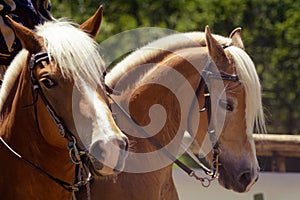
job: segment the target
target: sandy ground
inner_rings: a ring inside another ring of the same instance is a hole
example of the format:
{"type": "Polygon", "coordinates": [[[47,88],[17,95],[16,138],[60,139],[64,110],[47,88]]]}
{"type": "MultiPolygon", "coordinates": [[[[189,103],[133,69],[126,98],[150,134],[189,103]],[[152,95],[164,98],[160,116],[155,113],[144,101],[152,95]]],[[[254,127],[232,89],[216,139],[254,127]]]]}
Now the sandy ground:
{"type": "MultiPolygon", "coordinates": [[[[255,195],[261,197],[256,200],[261,200],[262,195],[264,200],[300,200],[300,173],[261,173],[258,181],[252,188],[248,193],[239,194],[225,189],[218,184],[218,181],[214,181],[209,188],[205,188],[201,186],[199,182],[185,174],[184,172],[176,168],[173,172],[178,192],[181,200],[204,200],[208,199],[217,200],[255,200],[255,195]]],[[[197,173],[201,173],[199,170],[197,173]]]]}

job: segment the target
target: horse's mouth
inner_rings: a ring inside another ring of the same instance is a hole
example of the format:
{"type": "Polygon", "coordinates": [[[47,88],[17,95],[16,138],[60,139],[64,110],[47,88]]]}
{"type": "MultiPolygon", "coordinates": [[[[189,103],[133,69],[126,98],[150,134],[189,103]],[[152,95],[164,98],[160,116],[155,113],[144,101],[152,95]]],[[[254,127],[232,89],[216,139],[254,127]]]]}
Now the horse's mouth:
{"type": "Polygon", "coordinates": [[[92,176],[100,177],[104,177],[108,176],[113,175],[113,176],[118,174],[122,171],[118,169],[118,167],[115,168],[115,169],[105,165],[93,156],[92,155],[87,153],[81,158],[83,163],[88,169],[92,176]]]}
{"type": "Polygon", "coordinates": [[[219,176],[218,180],[220,184],[221,185],[226,188],[226,189],[235,191],[236,192],[241,193],[248,192],[253,185],[257,182],[258,178],[259,177],[253,178],[251,182],[248,181],[246,182],[234,180],[231,175],[228,174],[226,170],[223,166],[220,166],[219,171],[219,176]]]}

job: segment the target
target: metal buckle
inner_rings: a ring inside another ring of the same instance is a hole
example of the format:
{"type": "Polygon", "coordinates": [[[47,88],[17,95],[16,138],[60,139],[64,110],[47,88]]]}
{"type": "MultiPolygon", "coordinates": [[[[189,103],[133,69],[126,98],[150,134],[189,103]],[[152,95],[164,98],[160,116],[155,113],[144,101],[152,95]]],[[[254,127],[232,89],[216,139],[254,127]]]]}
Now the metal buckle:
{"type": "Polygon", "coordinates": [[[63,125],[64,124],[58,123],[57,125],[59,132],[62,137],[65,137],[66,134],[65,129],[63,125]]]}
{"type": "Polygon", "coordinates": [[[189,175],[190,177],[194,177],[195,179],[200,181],[202,186],[205,187],[209,187],[211,183],[212,180],[214,180],[214,178],[210,178],[212,179],[204,177],[200,177],[196,175],[195,171],[192,171],[189,175]]]}
{"type": "Polygon", "coordinates": [[[72,138],[73,139],[68,142],[69,153],[70,159],[72,163],[79,164],[81,163],[81,155],[82,155],[80,151],[78,151],[78,149],[76,145],[76,138],[73,136],[71,136],[72,138]]]}

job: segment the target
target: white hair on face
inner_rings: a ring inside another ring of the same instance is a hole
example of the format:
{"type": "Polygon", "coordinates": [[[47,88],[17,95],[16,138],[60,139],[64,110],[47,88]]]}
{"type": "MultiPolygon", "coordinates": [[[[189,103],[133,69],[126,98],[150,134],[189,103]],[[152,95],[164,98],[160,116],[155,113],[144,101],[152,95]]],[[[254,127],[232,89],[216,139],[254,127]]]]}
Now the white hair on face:
{"type": "Polygon", "coordinates": [[[247,133],[248,135],[253,133],[253,128],[255,124],[259,133],[265,133],[266,131],[265,121],[264,117],[262,104],[261,99],[261,85],[254,64],[251,59],[246,52],[239,48],[234,46],[231,46],[225,49],[230,52],[236,64],[236,69],[245,90],[246,98],[246,109],[245,111],[246,115],[246,119],[247,133]]]}
{"type": "MultiPolygon", "coordinates": [[[[86,118],[90,119],[90,127],[86,127],[85,123],[83,127],[78,127],[84,134],[79,137],[84,138],[84,142],[85,148],[92,152],[93,156],[102,162],[106,162],[104,164],[112,168],[118,165],[118,157],[113,155],[118,155],[120,150],[118,146],[113,143],[111,139],[115,137],[117,130],[112,127],[110,123],[109,115],[107,113],[111,112],[107,106],[99,99],[99,95],[96,91],[89,87],[83,84],[79,90],[84,91],[84,94],[80,100],[79,110],[80,108],[80,114],[86,118]],[[96,141],[101,141],[100,145],[101,145],[103,150],[93,151],[92,150],[94,146],[98,146],[100,144],[96,141]],[[102,153],[105,153],[107,159],[103,161],[102,153]],[[88,128],[91,132],[91,134],[85,134],[88,128]]],[[[81,122],[75,124],[80,126],[81,122]]]]}
{"type": "Polygon", "coordinates": [[[94,85],[102,86],[102,76],[104,69],[104,63],[98,51],[97,43],[89,36],[86,33],[75,27],[75,25],[69,22],[59,21],[53,22],[47,22],[44,24],[36,27],[37,31],[37,34],[43,37],[46,49],[51,59],[55,62],[62,73],[63,76],[67,78],[77,77],[84,80],[90,82],[88,83],[94,85]]]}

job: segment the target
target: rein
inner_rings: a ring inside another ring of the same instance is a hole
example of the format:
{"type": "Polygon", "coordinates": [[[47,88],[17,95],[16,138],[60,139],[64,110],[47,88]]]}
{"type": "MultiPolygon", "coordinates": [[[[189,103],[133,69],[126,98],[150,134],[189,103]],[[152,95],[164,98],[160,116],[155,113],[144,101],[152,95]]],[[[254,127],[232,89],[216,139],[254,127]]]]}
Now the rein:
{"type": "MultiPolygon", "coordinates": [[[[194,158],[195,156],[190,155],[193,159],[197,159],[197,162],[199,166],[205,173],[210,178],[204,177],[200,177],[196,175],[196,172],[179,160],[160,144],[160,142],[155,139],[148,134],[144,129],[139,126],[135,126],[140,134],[143,136],[158,149],[162,150],[162,153],[176,164],[180,168],[190,176],[200,181],[202,186],[208,187],[212,181],[218,177],[218,169],[221,164],[219,161],[220,150],[215,133],[215,129],[213,123],[211,123],[211,100],[209,91],[209,87],[207,81],[211,79],[227,80],[236,82],[239,81],[239,77],[237,75],[233,75],[223,72],[217,73],[210,71],[210,67],[213,62],[209,59],[206,64],[201,74],[201,79],[199,83],[195,92],[195,97],[194,97],[189,111],[188,118],[188,130],[189,134],[193,134],[190,125],[190,121],[191,113],[192,109],[199,98],[201,89],[204,88],[204,93],[205,101],[203,107],[198,112],[207,112],[208,122],[208,132],[213,148],[213,164],[212,169],[210,169],[200,162],[198,158],[194,158]]],[[[113,89],[107,86],[109,89],[108,95],[113,102],[121,112],[128,121],[133,125],[135,124],[130,116],[111,96],[112,93],[118,95],[118,92],[113,89]]]]}
{"type": "Polygon", "coordinates": [[[75,184],[73,184],[73,185],[64,181],[53,176],[30,161],[23,157],[19,154],[6,143],[2,137],[0,137],[0,140],[9,151],[11,152],[27,165],[34,169],[40,173],[45,175],[47,177],[52,180],[66,190],[70,192],[72,191],[76,191],[78,188],[79,187],[75,184]]]}

